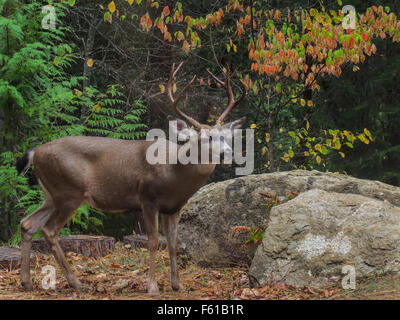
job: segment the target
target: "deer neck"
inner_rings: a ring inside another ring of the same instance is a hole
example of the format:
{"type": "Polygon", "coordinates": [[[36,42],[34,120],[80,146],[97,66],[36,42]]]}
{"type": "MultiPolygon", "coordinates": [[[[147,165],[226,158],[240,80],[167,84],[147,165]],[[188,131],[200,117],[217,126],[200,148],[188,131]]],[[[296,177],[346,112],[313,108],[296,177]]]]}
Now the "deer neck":
{"type": "MultiPolygon", "coordinates": [[[[216,164],[214,163],[208,163],[202,164],[201,161],[201,147],[199,143],[198,146],[198,159],[197,163],[182,164],[178,162],[177,167],[181,170],[185,172],[185,174],[187,174],[195,176],[201,176],[207,178],[211,175],[215,168],[216,164]]],[[[191,142],[187,142],[183,145],[178,147],[178,153],[181,148],[188,148],[190,143],[191,142]]],[[[211,158],[211,153],[210,151],[209,158],[210,160],[211,158]]]]}

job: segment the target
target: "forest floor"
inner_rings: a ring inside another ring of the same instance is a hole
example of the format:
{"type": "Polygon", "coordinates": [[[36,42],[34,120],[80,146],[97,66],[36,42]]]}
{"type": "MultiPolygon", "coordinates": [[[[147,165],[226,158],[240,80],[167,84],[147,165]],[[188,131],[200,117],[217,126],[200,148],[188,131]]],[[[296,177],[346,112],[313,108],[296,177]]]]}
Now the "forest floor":
{"type": "MultiPolygon", "coordinates": [[[[83,290],[78,292],[70,289],[52,255],[39,254],[36,262],[32,269],[32,277],[35,290],[31,292],[24,292],[20,286],[20,269],[9,271],[0,268],[0,300],[9,299],[98,299],[139,299],[146,300],[151,299],[146,292],[146,276],[148,261],[148,254],[147,249],[132,249],[118,242],[114,252],[103,258],[89,258],[73,253],[67,253],[67,259],[73,266],[78,277],[84,285],[83,290]],[[56,290],[46,290],[41,287],[42,276],[41,271],[44,265],[51,265],[56,267],[56,290]]],[[[343,290],[339,281],[330,288],[319,290],[308,288],[296,288],[279,283],[256,289],[250,289],[247,276],[247,268],[202,268],[190,262],[179,264],[181,282],[185,285],[185,291],[179,292],[172,291],[169,278],[169,260],[167,250],[158,251],[157,268],[157,277],[160,290],[160,299],[188,299],[192,300],[203,299],[207,300],[214,299],[223,300],[228,299],[265,300],[290,299],[400,299],[400,274],[387,274],[382,276],[357,279],[356,290],[343,290]]]]}

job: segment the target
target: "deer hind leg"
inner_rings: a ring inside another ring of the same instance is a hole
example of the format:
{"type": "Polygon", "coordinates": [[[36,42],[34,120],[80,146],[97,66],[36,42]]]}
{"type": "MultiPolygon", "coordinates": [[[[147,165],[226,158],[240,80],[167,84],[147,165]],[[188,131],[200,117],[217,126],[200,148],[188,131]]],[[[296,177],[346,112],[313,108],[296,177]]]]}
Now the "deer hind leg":
{"type": "Polygon", "coordinates": [[[159,296],[159,291],[155,275],[156,255],[158,247],[158,209],[152,204],[147,204],[142,206],[144,222],[146,231],[148,236],[148,240],[150,255],[148,278],[148,293],[152,296],[159,296]]]}
{"type": "Polygon", "coordinates": [[[66,259],[63,251],[61,247],[57,238],[58,234],[65,224],[69,221],[73,214],[75,210],[79,207],[80,203],[70,203],[58,209],[56,214],[52,216],[42,228],[42,231],[48,243],[57,262],[60,266],[63,272],[66,277],[69,284],[72,288],[79,290],[82,286],[80,281],[76,277],[66,259]]]}
{"type": "Polygon", "coordinates": [[[33,235],[46,223],[55,210],[53,204],[48,195],[45,194],[45,201],[40,208],[27,217],[22,220],[20,224],[21,228],[21,283],[25,290],[32,290],[33,288],[31,280],[30,267],[30,256],[32,240],[33,235]]]}
{"type": "Polygon", "coordinates": [[[184,290],[184,287],[180,284],[177,269],[177,257],[178,235],[178,230],[179,212],[172,215],[163,214],[163,222],[164,232],[166,236],[168,245],[168,249],[170,258],[171,280],[172,290],[184,290]]]}

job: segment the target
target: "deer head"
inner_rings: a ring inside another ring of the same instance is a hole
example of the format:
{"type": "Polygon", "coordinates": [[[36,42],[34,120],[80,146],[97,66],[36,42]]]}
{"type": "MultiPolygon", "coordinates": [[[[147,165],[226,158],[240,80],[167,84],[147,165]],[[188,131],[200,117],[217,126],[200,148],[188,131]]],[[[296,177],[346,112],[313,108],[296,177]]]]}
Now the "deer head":
{"type": "Polygon", "coordinates": [[[172,109],[178,116],[185,120],[179,119],[170,122],[170,127],[179,140],[189,140],[189,143],[197,143],[203,151],[203,149],[209,150],[213,159],[222,157],[228,161],[232,159],[232,151],[231,144],[232,134],[235,129],[239,129],[245,123],[245,117],[225,124],[224,120],[232,110],[236,106],[243,100],[246,95],[246,89],[243,85],[243,90],[242,94],[238,100],[236,100],[231,86],[230,72],[227,66],[223,71],[226,78],[224,82],[207,69],[207,71],[218,84],[225,89],[228,97],[228,104],[213,126],[202,124],[186,114],[177,106],[179,102],[196,79],[196,75],[192,79],[176,97],[173,96],[173,82],[177,73],[183,64],[183,61],[175,70],[175,64],[173,64],[167,87],[167,91],[172,109]]]}

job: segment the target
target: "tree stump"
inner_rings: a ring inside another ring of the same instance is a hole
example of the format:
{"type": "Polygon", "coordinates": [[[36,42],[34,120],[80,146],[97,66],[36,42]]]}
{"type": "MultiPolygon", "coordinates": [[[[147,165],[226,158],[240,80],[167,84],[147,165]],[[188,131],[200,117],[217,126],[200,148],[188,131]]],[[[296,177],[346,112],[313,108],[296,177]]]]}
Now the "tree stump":
{"type": "MultiPolygon", "coordinates": [[[[69,236],[62,236],[58,238],[60,245],[64,252],[74,252],[83,255],[87,257],[101,257],[106,255],[113,251],[115,246],[115,239],[111,237],[98,236],[80,235],[73,235],[69,236]]],[[[48,254],[52,252],[50,247],[44,238],[40,238],[32,240],[32,249],[39,252],[48,254]]]]}
{"type": "MultiPolygon", "coordinates": [[[[148,240],[147,236],[141,235],[128,235],[123,238],[125,244],[128,244],[137,249],[140,248],[148,248],[148,240]]],[[[159,242],[158,249],[161,250],[167,248],[167,242],[165,237],[163,236],[159,236],[159,242]]]]}
{"type": "MultiPolygon", "coordinates": [[[[4,268],[10,270],[12,270],[20,267],[21,261],[21,250],[16,248],[2,247],[0,247],[0,268],[4,268]]],[[[36,255],[33,253],[31,253],[31,261],[33,261],[36,259],[36,255]]]]}

